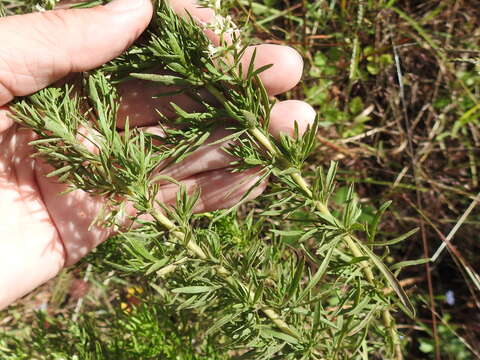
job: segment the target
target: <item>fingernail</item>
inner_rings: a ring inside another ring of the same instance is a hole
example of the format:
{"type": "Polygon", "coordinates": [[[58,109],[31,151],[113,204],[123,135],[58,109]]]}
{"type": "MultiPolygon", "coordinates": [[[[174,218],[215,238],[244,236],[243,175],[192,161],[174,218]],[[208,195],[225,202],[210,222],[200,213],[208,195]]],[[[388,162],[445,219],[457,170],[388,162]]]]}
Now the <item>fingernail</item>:
{"type": "Polygon", "coordinates": [[[105,6],[105,7],[113,11],[123,12],[135,10],[141,6],[143,4],[144,0],[115,0],[110,2],[105,6]]]}

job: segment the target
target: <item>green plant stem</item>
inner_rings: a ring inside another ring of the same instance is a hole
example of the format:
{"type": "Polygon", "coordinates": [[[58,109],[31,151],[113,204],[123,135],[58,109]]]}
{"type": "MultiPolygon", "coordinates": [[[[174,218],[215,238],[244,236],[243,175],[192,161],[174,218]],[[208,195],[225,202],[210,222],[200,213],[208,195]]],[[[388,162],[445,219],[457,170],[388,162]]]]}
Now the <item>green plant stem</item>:
{"type": "Polygon", "coordinates": [[[220,101],[220,103],[225,104],[226,100],[227,101],[225,97],[222,92],[217,89],[216,87],[211,84],[206,84],[205,87],[216,99],[220,101]]]}
{"type": "MultiPolygon", "coordinates": [[[[313,200],[313,194],[308,183],[303,177],[300,171],[291,174],[292,180],[299,186],[306,195],[314,201],[314,207],[324,215],[334,219],[334,218],[327,205],[317,200],[313,200]]],[[[259,127],[252,127],[247,130],[269,154],[274,158],[282,158],[281,154],[276,147],[259,127]]],[[[384,325],[389,331],[393,339],[395,345],[396,359],[401,360],[402,358],[399,338],[393,323],[392,316],[387,308],[383,312],[383,319],[384,325]]],[[[266,307],[262,307],[263,313],[268,317],[284,332],[298,339],[298,335],[289,327],[273,309],[266,307]]],[[[206,84],[205,88],[224,106],[228,103],[224,93],[212,84],[206,84]]],[[[347,246],[355,257],[360,257],[364,256],[357,244],[352,236],[347,234],[344,239],[347,246]]],[[[196,256],[202,259],[207,259],[207,255],[203,251],[193,240],[189,240],[187,244],[188,249],[196,256]]],[[[370,284],[374,285],[374,276],[369,262],[365,260],[360,262],[366,278],[370,284]]],[[[230,272],[221,265],[215,269],[219,275],[230,282],[230,272]]],[[[159,221],[170,230],[174,230],[175,226],[167,218],[167,222],[159,221]]],[[[184,239],[184,234],[176,232],[178,239],[184,239]]],[[[251,299],[254,297],[254,292],[247,290],[251,299]]]]}
{"type": "MultiPolygon", "coordinates": [[[[266,135],[257,127],[254,127],[249,129],[250,134],[274,157],[279,157],[282,156],[266,135]]],[[[303,177],[300,172],[296,172],[291,175],[291,177],[310,199],[314,196],[307,182],[303,177]]],[[[355,256],[358,257],[364,256],[350,235],[346,235],[345,238],[347,245],[355,256]]],[[[207,88],[215,98],[223,104],[225,104],[226,100],[224,94],[211,84],[207,84],[207,88]]],[[[370,283],[374,283],[374,278],[373,273],[367,261],[362,261],[361,264],[364,270],[365,276],[370,283]]],[[[323,215],[334,218],[326,205],[319,201],[314,201],[315,206],[323,215]]]]}
{"type": "MultiPolygon", "coordinates": [[[[280,158],[282,156],[266,135],[257,127],[254,127],[249,129],[250,134],[274,157],[280,158]]],[[[308,183],[303,177],[299,171],[292,174],[291,176],[294,181],[305,193],[308,197],[313,199],[313,194],[308,183]]],[[[349,235],[345,235],[345,241],[355,257],[360,257],[364,255],[356,244],[354,239],[349,235]]],[[[220,103],[225,104],[227,100],[222,92],[217,89],[213,84],[207,84],[206,87],[211,93],[220,103]]],[[[366,261],[359,262],[363,268],[366,277],[369,282],[373,284],[374,282],[374,276],[369,263],[366,261]]],[[[326,205],[319,201],[314,201],[315,206],[323,215],[334,218],[332,214],[326,205]]]]}
{"type": "Polygon", "coordinates": [[[396,359],[398,360],[402,360],[403,356],[401,346],[400,339],[396,330],[393,323],[393,319],[389,311],[385,309],[382,313],[383,319],[385,325],[389,330],[391,336],[394,342],[395,351],[396,359]]]}
{"type": "MultiPolygon", "coordinates": [[[[275,310],[267,306],[261,306],[260,309],[280,330],[300,341],[300,335],[288,325],[275,310]]],[[[155,219],[174,235],[179,241],[185,241],[185,234],[182,232],[177,230],[175,224],[164,215],[153,209],[152,215],[155,219]]],[[[208,256],[193,239],[189,239],[186,245],[188,250],[195,256],[203,260],[207,260],[208,256]]],[[[221,265],[214,267],[216,273],[230,284],[233,284],[233,279],[231,273],[226,268],[221,265]]],[[[163,276],[175,270],[180,265],[186,261],[182,261],[175,264],[170,264],[159,271],[160,275],[163,276]]],[[[247,292],[251,301],[255,298],[255,291],[248,289],[243,283],[242,286],[247,292]]]]}
{"type": "MultiPolygon", "coordinates": [[[[251,134],[270,152],[274,155],[278,154],[278,153],[273,146],[270,141],[258,128],[251,129],[251,134]]],[[[295,182],[306,194],[309,198],[313,198],[313,194],[307,182],[303,177],[299,171],[290,175],[295,182]]],[[[350,235],[346,235],[345,238],[346,243],[352,252],[354,256],[359,257],[363,256],[363,254],[355,243],[354,239],[350,235]]],[[[364,272],[367,279],[370,283],[374,283],[374,278],[373,273],[367,261],[362,261],[360,264],[363,266],[364,272]]],[[[334,218],[332,214],[326,205],[319,201],[314,201],[315,206],[323,215],[334,218]]]]}
{"type": "MultiPolygon", "coordinates": [[[[393,320],[389,310],[386,309],[382,311],[384,325],[389,331],[394,342],[396,357],[397,360],[402,360],[403,358],[400,344],[400,340],[394,326],[393,320]]],[[[270,141],[257,127],[249,131],[258,141],[263,146],[273,155],[279,155],[270,141]]],[[[313,194],[307,182],[303,177],[299,171],[291,175],[292,179],[305,193],[309,198],[313,198],[313,194]]],[[[347,246],[355,257],[360,257],[364,256],[352,237],[353,236],[347,235],[344,238],[347,246]]],[[[361,261],[360,264],[369,283],[374,285],[374,276],[372,270],[368,261],[361,261]]],[[[319,201],[314,201],[314,205],[323,215],[334,218],[332,214],[326,205],[319,201]]]]}

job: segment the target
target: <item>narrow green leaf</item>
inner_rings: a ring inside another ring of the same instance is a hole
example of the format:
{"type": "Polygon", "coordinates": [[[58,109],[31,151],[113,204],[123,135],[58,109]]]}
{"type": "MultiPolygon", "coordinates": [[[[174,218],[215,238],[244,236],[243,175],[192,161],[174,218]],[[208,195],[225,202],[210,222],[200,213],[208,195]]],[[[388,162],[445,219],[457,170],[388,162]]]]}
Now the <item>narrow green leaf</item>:
{"type": "Polygon", "coordinates": [[[405,292],[400,284],[393,274],[377,256],[367,247],[358,241],[356,241],[357,245],[368,255],[375,265],[380,271],[394,291],[395,291],[403,305],[406,311],[407,315],[411,317],[412,319],[415,318],[415,309],[410,301],[409,297],[405,292]]]}
{"type": "Polygon", "coordinates": [[[261,332],[265,335],[279,339],[291,344],[297,344],[298,342],[298,340],[292,336],[289,335],[284,333],[269,329],[262,329],[261,332]]]}
{"type": "Polygon", "coordinates": [[[173,289],[172,292],[175,293],[195,294],[208,292],[216,290],[217,288],[213,286],[188,286],[184,287],[181,287],[173,289]]]}
{"type": "Polygon", "coordinates": [[[419,228],[415,228],[400,236],[388,241],[382,242],[376,242],[368,244],[368,245],[377,246],[388,246],[396,244],[403,241],[411,236],[417,232],[418,232],[419,228]]]}
{"type": "Polygon", "coordinates": [[[376,308],[374,308],[370,310],[364,318],[349,330],[348,335],[348,336],[352,336],[354,335],[366,327],[367,324],[371,321],[373,316],[378,309],[376,308]]]}
{"type": "Polygon", "coordinates": [[[145,259],[154,262],[158,261],[158,259],[153,256],[150,251],[147,250],[147,249],[141,240],[134,238],[130,238],[129,240],[129,244],[136,253],[144,258],[145,259]]]}
{"type": "Polygon", "coordinates": [[[167,86],[172,85],[190,86],[193,84],[188,80],[177,76],[169,75],[154,74],[138,73],[131,73],[130,76],[137,79],[150,81],[159,83],[167,86]]]}
{"type": "Polygon", "coordinates": [[[300,281],[303,275],[305,263],[305,258],[303,257],[297,262],[296,266],[296,270],[287,290],[285,296],[284,302],[288,302],[295,292],[298,290],[300,281]]]}
{"type": "Polygon", "coordinates": [[[410,260],[399,262],[391,266],[391,271],[395,270],[405,268],[403,267],[414,266],[424,264],[430,261],[430,258],[422,258],[420,259],[414,260],[410,260]]]}
{"type": "Polygon", "coordinates": [[[232,314],[228,314],[224,316],[218,320],[206,331],[204,336],[208,336],[216,334],[225,324],[229,323],[239,315],[238,313],[234,313],[232,314]]]}
{"type": "Polygon", "coordinates": [[[67,165],[63,167],[55,170],[47,174],[46,177],[48,178],[60,175],[64,173],[68,172],[73,169],[73,166],[69,165],[67,165]]]}
{"type": "Polygon", "coordinates": [[[167,264],[169,261],[168,257],[163,259],[161,259],[152,264],[145,273],[145,275],[148,275],[156,271],[167,264]]]}
{"type": "Polygon", "coordinates": [[[330,262],[332,254],[335,249],[336,248],[332,247],[328,251],[314,276],[310,279],[307,285],[300,293],[297,299],[297,303],[304,299],[309,293],[318,283],[321,279],[325,273],[330,262]]]}
{"type": "Polygon", "coordinates": [[[374,241],[377,231],[378,225],[383,214],[388,208],[392,203],[392,201],[388,201],[381,205],[381,206],[375,214],[371,224],[369,228],[369,241],[372,242],[374,241]]]}
{"type": "Polygon", "coordinates": [[[253,300],[253,304],[257,304],[257,302],[261,299],[264,289],[264,285],[262,281],[257,287],[255,291],[254,297],[253,300]]]}
{"type": "Polygon", "coordinates": [[[304,234],[304,231],[302,230],[285,230],[271,229],[270,231],[278,235],[285,236],[300,236],[304,234]]]}

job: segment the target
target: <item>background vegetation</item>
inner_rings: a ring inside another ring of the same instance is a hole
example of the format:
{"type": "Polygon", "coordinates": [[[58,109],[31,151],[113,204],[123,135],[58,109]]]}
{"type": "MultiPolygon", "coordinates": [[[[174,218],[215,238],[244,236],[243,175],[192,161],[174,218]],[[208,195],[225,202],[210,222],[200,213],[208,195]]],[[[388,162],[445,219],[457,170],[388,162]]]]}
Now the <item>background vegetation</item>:
{"type": "MultiPolygon", "coordinates": [[[[379,231],[384,238],[393,239],[416,227],[421,229],[406,240],[390,247],[383,260],[391,265],[408,260],[432,257],[447,238],[451,243],[430,263],[406,267],[400,274],[400,279],[417,310],[417,317],[413,320],[399,313],[394,314],[401,333],[405,359],[472,359],[480,357],[479,312],[480,277],[477,272],[480,264],[478,239],[480,216],[475,206],[479,196],[478,162],[480,158],[480,8],[476,0],[407,1],[357,0],[304,1],[272,0],[258,1],[230,0],[221,5],[244,27],[242,31],[256,41],[279,43],[295,47],[305,59],[304,82],[284,97],[304,99],[314,105],[321,117],[316,149],[307,161],[307,170],[339,160],[338,190],[333,201],[340,207],[347,198],[349,183],[353,181],[358,198],[363,207],[363,220],[373,221],[375,210],[388,200],[393,201],[381,220],[379,231]]],[[[65,270],[61,275],[0,314],[0,354],[7,359],[41,357],[48,350],[48,358],[67,358],[74,353],[80,359],[105,357],[115,359],[222,359],[230,357],[209,343],[196,344],[196,327],[178,326],[187,322],[179,312],[173,319],[168,308],[151,299],[153,295],[139,275],[122,276],[102,263],[98,256],[93,256],[74,268],[65,270]]],[[[5,14],[27,11],[38,4],[4,0],[0,9],[5,14]]],[[[238,212],[245,215],[252,208],[262,209],[269,200],[260,198],[255,202],[244,205],[238,212]]],[[[231,216],[223,224],[230,236],[237,218],[231,216]]]]}

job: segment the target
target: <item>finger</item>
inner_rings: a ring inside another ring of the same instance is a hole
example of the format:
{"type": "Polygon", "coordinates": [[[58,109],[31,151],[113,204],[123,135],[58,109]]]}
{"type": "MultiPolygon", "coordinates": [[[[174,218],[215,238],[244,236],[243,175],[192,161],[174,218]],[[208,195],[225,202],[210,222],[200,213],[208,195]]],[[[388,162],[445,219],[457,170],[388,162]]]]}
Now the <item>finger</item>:
{"type": "Polygon", "coordinates": [[[263,66],[272,64],[272,66],[266,70],[260,73],[259,77],[265,87],[268,94],[272,96],[288,91],[297,85],[301,78],[303,70],[303,60],[299,53],[291,47],[272,44],[263,44],[255,46],[251,46],[246,49],[241,61],[241,65],[245,74],[252,60],[253,55],[255,52],[254,67],[255,70],[263,66]]]}
{"type": "Polygon", "coordinates": [[[61,78],[71,72],[85,71],[97,67],[122,53],[141,33],[147,27],[152,15],[152,6],[149,0],[115,0],[107,5],[86,9],[57,10],[0,18],[0,36],[2,40],[0,47],[0,105],[7,103],[15,96],[23,96],[34,92],[61,78]]]}
{"type": "MultiPolygon", "coordinates": [[[[235,158],[227,153],[224,148],[233,144],[233,140],[228,140],[221,142],[217,142],[221,139],[231,134],[231,132],[221,129],[216,129],[205,145],[203,145],[184,160],[165,169],[162,173],[170,176],[178,180],[182,180],[200,173],[225,168],[231,165],[235,158]]],[[[316,114],[314,109],[308,104],[302,101],[294,100],[289,100],[276,103],[272,108],[269,126],[269,130],[273,136],[278,137],[281,132],[294,137],[294,131],[295,123],[297,123],[299,134],[303,135],[307,128],[313,124],[316,114]]]]}
{"type": "MultiPolygon", "coordinates": [[[[172,159],[167,159],[158,164],[157,171],[151,176],[155,176],[159,174],[171,177],[179,181],[200,173],[224,168],[228,167],[236,159],[225,151],[226,147],[233,144],[233,140],[221,140],[233,133],[222,128],[214,129],[214,131],[201,147],[194,151],[183,160],[177,163],[172,163],[172,159]]],[[[160,126],[153,126],[151,127],[144,127],[139,130],[145,133],[162,137],[166,134],[160,126]]],[[[165,184],[169,182],[165,179],[161,179],[158,184],[165,184]]]]}
{"type": "MultiPolygon", "coordinates": [[[[119,93],[121,97],[121,105],[118,112],[118,127],[123,128],[127,117],[132,126],[145,126],[158,124],[160,111],[166,118],[171,118],[175,115],[169,103],[174,102],[188,112],[200,111],[202,106],[185,94],[171,95],[156,97],[160,92],[173,92],[176,88],[172,86],[160,88],[157,83],[134,79],[119,84],[119,93]]],[[[257,49],[255,60],[255,68],[273,63],[272,67],[259,75],[270,96],[289,90],[300,81],[302,70],[302,58],[290,47],[266,44],[248,48],[242,60],[242,66],[247,66],[251,60],[255,48],[257,49]]],[[[287,110],[293,113],[298,109],[299,115],[298,120],[310,119],[313,109],[305,103],[297,104],[293,100],[288,102],[290,106],[282,105],[277,109],[279,114],[285,116],[287,110]]],[[[283,126],[291,119],[288,115],[283,121],[279,121],[283,126]]],[[[280,116],[274,115],[278,120],[280,116]]],[[[204,95],[206,99],[208,95],[204,95]]]]}
{"type": "Polygon", "coordinates": [[[196,0],[170,0],[169,3],[170,7],[179,15],[185,17],[189,15],[195,20],[197,20],[200,24],[211,23],[215,18],[215,13],[213,9],[203,6],[199,5],[196,0]]]}
{"type": "MultiPolygon", "coordinates": [[[[167,175],[177,180],[182,180],[200,173],[229,167],[235,158],[227,153],[224,148],[235,143],[231,140],[219,141],[232,133],[224,129],[216,129],[206,143],[199,148],[181,162],[169,166],[160,172],[164,175],[167,175]]],[[[294,137],[294,127],[296,121],[301,136],[309,126],[313,124],[316,114],[313,108],[303,101],[291,100],[275,103],[271,113],[269,129],[273,136],[278,137],[281,132],[294,137]]],[[[155,134],[161,133],[160,127],[149,127],[142,130],[155,134]]],[[[158,166],[161,169],[163,165],[158,166]]]]}
{"type": "MultiPolygon", "coordinates": [[[[232,133],[224,129],[216,129],[207,141],[200,148],[196,150],[181,162],[170,165],[160,172],[162,173],[160,174],[169,176],[177,180],[182,180],[200,173],[224,168],[229,166],[231,162],[236,159],[224,150],[227,146],[232,145],[233,141],[229,140],[221,141],[221,140],[232,133]]],[[[163,169],[162,163],[158,168],[163,169]]],[[[168,160],[164,163],[168,164],[168,160]]]]}
{"type": "MultiPolygon", "coordinates": [[[[262,45],[248,47],[241,61],[242,66],[245,70],[249,67],[254,51],[256,52],[254,67],[256,69],[266,65],[272,64],[273,66],[260,74],[259,76],[269,95],[276,95],[289,90],[298,84],[302,75],[303,67],[303,60],[299,53],[291,47],[272,44],[260,44],[262,45]]],[[[195,19],[202,23],[207,23],[211,24],[218,21],[218,18],[213,10],[208,8],[202,7],[194,0],[171,0],[170,5],[177,14],[184,15],[188,13],[195,19]]],[[[216,46],[219,41],[217,36],[207,29],[205,33],[216,46]]]]}
{"type": "MultiPolygon", "coordinates": [[[[195,175],[180,182],[187,187],[187,192],[191,194],[196,190],[200,190],[200,197],[193,211],[197,213],[212,211],[218,209],[229,208],[237,204],[245,195],[250,190],[245,200],[252,200],[264,191],[268,183],[268,179],[264,179],[258,183],[262,176],[262,169],[258,168],[254,168],[241,172],[232,173],[230,169],[223,168],[195,175]]],[[[169,184],[161,187],[160,199],[163,203],[174,205],[178,186],[173,184],[169,184]]]]}
{"type": "Polygon", "coordinates": [[[316,113],[312,106],[305,102],[297,100],[288,100],[277,102],[272,109],[270,116],[269,131],[273,136],[278,137],[282,132],[293,137],[294,131],[295,122],[297,123],[300,135],[303,135],[307,128],[312,125],[316,117],[316,113]]]}
{"type": "MultiPolygon", "coordinates": [[[[160,119],[159,112],[166,118],[175,118],[175,113],[170,104],[172,102],[176,104],[186,111],[191,112],[201,111],[203,106],[185,93],[173,94],[180,89],[178,86],[159,86],[154,82],[135,79],[131,79],[118,84],[118,91],[121,99],[119,108],[117,114],[117,127],[124,128],[127,117],[130,125],[131,126],[147,126],[157,124],[160,119]],[[164,95],[167,93],[172,93],[172,95],[164,95]]],[[[205,91],[199,91],[206,101],[212,102],[213,97],[205,91]]],[[[155,73],[162,73],[162,71],[152,71],[155,73]]]]}
{"type": "MultiPolygon", "coordinates": [[[[118,126],[123,129],[127,116],[131,126],[144,126],[156,124],[159,119],[158,111],[168,118],[174,117],[174,113],[169,104],[174,102],[188,112],[200,111],[201,106],[190,97],[184,94],[170,95],[158,97],[161,92],[172,92],[178,88],[172,86],[160,88],[157,83],[134,79],[119,84],[119,93],[121,97],[121,105],[118,112],[118,126]]],[[[255,61],[255,69],[268,64],[273,64],[273,66],[260,74],[260,78],[270,96],[287,91],[295,86],[301,78],[303,66],[303,61],[296,51],[289,47],[267,44],[254,47],[249,47],[242,59],[242,67],[248,67],[256,48],[255,61]]]]}

